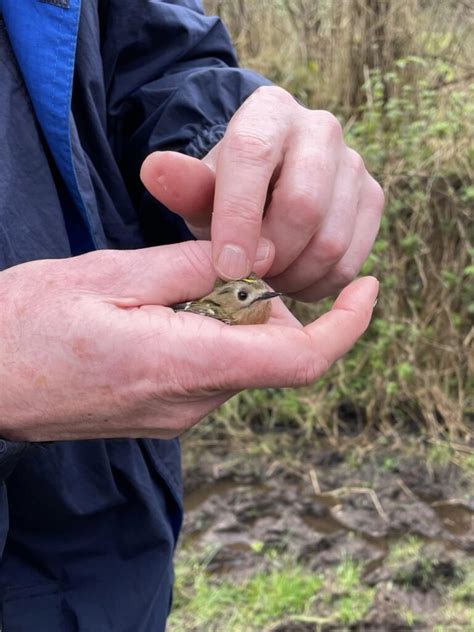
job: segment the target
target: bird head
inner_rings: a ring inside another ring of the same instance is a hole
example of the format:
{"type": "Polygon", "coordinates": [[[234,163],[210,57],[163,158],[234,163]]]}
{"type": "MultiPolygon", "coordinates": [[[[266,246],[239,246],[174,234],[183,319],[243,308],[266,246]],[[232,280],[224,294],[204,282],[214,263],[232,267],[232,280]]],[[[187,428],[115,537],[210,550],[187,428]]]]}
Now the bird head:
{"type": "Polygon", "coordinates": [[[221,320],[234,324],[261,324],[268,320],[271,310],[269,299],[279,296],[281,293],[270,290],[263,280],[252,274],[250,276],[239,280],[227,282],[218,281],[213,291],[204,300],[214,302],[222,316],[221,320]]]}

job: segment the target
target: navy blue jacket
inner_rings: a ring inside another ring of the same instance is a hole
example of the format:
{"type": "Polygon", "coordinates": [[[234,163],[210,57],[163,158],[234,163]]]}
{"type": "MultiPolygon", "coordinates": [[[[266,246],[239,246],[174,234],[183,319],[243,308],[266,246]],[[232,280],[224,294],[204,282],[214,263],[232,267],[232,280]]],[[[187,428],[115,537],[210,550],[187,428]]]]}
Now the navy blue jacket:
{"type": "MultiPolygon", "coordinates": [[[[141,161],[154,149],[173,149],[201,158],[222,136],[229,118],[247,96],[266,79],[239,68],[225,29],[217,19],[205,17],[197,0],[88,0],[81,5],[80,0],[0,0],[0,270],[28,260],[67,257],[97,248],[133,248],[191,238],[182,221],[145,194],[138,177],[141,161]]],[[[171,596],[173,553],[182,518],[179,442],[125,439],[47,443],[28,445],[0,440],[0,595],[3,632],[156,632],[164,629],[171,596]]]]}

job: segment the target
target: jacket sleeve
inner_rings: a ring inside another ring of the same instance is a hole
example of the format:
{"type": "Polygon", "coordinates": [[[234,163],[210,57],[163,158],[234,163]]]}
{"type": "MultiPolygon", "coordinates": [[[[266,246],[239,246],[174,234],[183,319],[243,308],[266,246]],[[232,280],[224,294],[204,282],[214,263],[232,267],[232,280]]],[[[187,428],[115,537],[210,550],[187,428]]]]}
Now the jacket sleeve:
{"type": "Polygon", "coordinates": [[[226,29],[218,18],[205,16],[198,0],[140,1],[125,3],[120,0],[111,0],[103,3],[100,18],[103,31],[102,52],[108,107],[108,128],[113,149],[136,207],[146,212],[145,207],[153,203],[145,194],[139,180],[139,169],[144,158],[152,151],[168,149],[179,151],[198,158],[202,157],[222,138],[229,120],[244,100],[260,85],[271,85],[267,79],[249,70],[239,68],[235,52],[226,29]]]}
{"type": "Polygon", "coordinates": [[[2,556],[8,531],[9,520],[7,494],[5,482],[8,477],[13,470],[16,464],[29,445],[25,442],[12,442],[0,439],[0,560],[2,556]]]}

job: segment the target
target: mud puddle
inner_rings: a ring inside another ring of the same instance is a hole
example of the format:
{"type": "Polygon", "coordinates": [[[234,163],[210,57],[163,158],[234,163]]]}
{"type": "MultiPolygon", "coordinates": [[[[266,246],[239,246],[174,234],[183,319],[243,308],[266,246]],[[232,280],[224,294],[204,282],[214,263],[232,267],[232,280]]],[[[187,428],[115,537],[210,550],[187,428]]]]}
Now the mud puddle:
{"type": "Polygon", "coordinates": [[[266,566],[266,551],[276,551],[318,573],[331,573],[344,560],[348,558],[361,565],[364,585],[376,588],[376,599],[363,629],[399,630],[406,629],[397,613],[408,609],[430,617],[441,606],[443,593],[462,578],[464,562],[474,554],[474,520],[472,491],[460,477],[435,478],[415,461],[402,459],[394,472],[381,471],[376,458],[356,468],[348,466],[343,458],[318,454],[305,458],[306,469],[302,472],[268,460],[251,460],[244,456],[241,464],[227,468],[221,454],[218,458],[219,468],[209,455],[186,469],[187,479],[185,502],[186,515],[181,546],[192,543],[193,550],[205,550],[207,572],[239,582],[266,566]],[[397,558],[396,553],[407,541],[416,549],[412,555],[397,558]]]}

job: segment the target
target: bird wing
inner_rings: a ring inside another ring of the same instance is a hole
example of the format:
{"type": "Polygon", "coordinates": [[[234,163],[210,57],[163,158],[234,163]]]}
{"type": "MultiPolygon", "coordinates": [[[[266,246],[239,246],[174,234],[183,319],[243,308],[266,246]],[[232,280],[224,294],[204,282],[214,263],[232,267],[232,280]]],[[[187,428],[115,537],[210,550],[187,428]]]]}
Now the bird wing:
{"type": "Polygon", "coordinates": [[[188,301],[188,302],[176,304],[170,307],[175,311],[186,311],[197,314],[203,315],[214,318],[219,319],[218,311],[215,304],[204,301],[188,301]]]}

